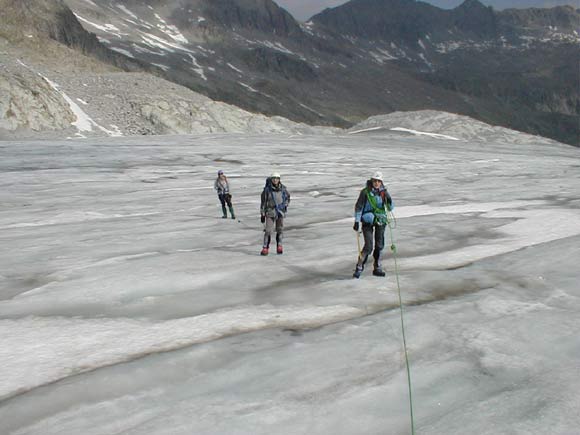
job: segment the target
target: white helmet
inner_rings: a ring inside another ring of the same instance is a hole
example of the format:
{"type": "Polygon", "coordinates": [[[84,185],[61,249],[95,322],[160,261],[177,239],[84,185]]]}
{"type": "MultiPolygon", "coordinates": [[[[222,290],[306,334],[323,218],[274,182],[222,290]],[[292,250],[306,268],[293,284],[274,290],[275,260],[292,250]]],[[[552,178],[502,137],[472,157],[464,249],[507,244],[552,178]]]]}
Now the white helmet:
{"type": "Polygon", "coordinates": [[[376,171],[371,178],[371,179],[383,181],[383,175],[381,171],[376,171]]]}
{"type": "Polygon", "coordinates": [[[271,174],[270,178],[281,178],[279,173],[275,171],[271,174]]]}

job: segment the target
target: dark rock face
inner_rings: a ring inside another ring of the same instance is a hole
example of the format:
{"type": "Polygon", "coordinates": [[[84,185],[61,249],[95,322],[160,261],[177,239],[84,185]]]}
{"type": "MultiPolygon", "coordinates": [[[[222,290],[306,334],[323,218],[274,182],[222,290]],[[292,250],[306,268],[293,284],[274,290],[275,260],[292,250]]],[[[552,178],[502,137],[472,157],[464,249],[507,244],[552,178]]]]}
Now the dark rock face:
{"type": "Polygon", "coordinates": [[[288,80],[307,81],[317,80],[317,75],[315,71],[308,63],[297,58],[268,48],[261,47],[249,50],[243,53],[242,58],[248,66],[257,71],[264,73],[272,73],[277,74],[288,80]]]}
{"type": "Polygon", "coordinates": [[[460,6],[452,10],[443,10],[426,3],[409,0],[355,0],[333,9],[328,9],[312,17],[312,21],[348,35],[370,39],[382,39],[392,41],[404,41],[412,43],[429,35],[438,40],[444,40],[449,38],[449,34],[453,33],[464,38],[471,37],[494,37],[496,32],[496,17],[492,9],[485,6],[477,0],[467,0],[460,6]]]}
{"type": "Polygon", "coordinates": [[[254,30],[265,33],[286,37],[299,34],[301,30],[299,26],[290,14],[281,8],[271,0],[205,0],[201,2],[201,11],[210,21],[227,29],[241,29],[254,30]]]}

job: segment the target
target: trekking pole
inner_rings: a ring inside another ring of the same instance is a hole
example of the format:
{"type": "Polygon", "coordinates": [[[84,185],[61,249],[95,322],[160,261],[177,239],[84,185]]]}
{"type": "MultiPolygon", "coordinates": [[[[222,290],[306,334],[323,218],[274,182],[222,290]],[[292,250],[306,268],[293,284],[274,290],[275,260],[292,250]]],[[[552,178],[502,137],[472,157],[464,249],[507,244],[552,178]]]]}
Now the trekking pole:
{"type": "Polygon", "coordinates": [[[360,238],[360,231],[357,230],[356,233],[357,238],[358,254],[358,261],[360,264],[360,262],[362,255],[361,245],[360,238]]]}

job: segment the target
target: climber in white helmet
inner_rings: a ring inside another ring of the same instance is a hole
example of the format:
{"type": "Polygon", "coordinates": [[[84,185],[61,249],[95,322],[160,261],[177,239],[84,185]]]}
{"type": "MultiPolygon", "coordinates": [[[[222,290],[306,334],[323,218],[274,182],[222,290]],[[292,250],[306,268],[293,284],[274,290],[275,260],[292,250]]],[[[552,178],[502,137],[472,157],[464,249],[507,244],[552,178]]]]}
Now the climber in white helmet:
{"type": "Polygon", "coordinates": [[[280,180],[280,173],[274,172],[266,179],[266,184],[261,195],[261,208],[260,206],[261,221],[264,225],[264,237],[261,255],[268,255],[272,233],[276,230],[277,254],[283,254],[283,248],[282,244],[284,220],[290,201],[290,195],[285,187],[280,180]]]}
{"type": "Polygon", "coordinates": [[[373,275],[383,277],[386,275],[381,264],[381,256],[384,245],[385,230],[387,223],[387,211],[393,210],[393,201],[384,184],[382,172],[376,171],[367,182],[365,188],[361,190],[355,206],[355,221],[352,229],[358,232],[362,229],[364,240],[364,246],[361,252],[360,251],[353,278],[359,278],[363,270],[369,255],[373,252],[374,262],[373,275]],[[373,250],[373,240],[374,242],[374,253],[373,250]]]}

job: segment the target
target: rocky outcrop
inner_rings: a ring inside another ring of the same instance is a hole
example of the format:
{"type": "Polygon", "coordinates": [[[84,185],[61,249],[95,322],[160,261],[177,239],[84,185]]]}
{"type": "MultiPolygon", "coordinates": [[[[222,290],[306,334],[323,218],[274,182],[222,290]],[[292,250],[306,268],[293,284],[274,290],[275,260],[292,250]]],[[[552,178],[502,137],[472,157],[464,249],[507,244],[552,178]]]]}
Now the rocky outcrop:
{"type": "Polygon", "coordinates": [[[296,123],[282,117],[267,117],[263,115],[243,111],[230,105],[209,100],[199,105],[185,99],[179,100],[162,99],[162,100],[133,103],[134,108],[153,126],[162,134],[223,133],[242,133],[257,134],[261,133],[312,134],[330,134],[339,130],[331,128],[312,127],[305,124],[296,123]]]}
{"type": "Polygon", "coordinates": [[[60,71],[43,71],[44,77],[35,70],[43,68],[17,61],[0,67],[0,139],[37,138],[51,130],[50,137],[67,137],[76,135],[82,137],[132,135],[191,134],[226,132],[247,133],[330,134],[338,129],[313,127],[278,117],[270,117],[245,111],[225,103],[218,102],[162,79],[143,73],[116,72],[72,74],[60,71]]]}
{"type": "Polygon", "coordinates": [[[0,136],[2,131],[15,131],[20,129],[37,131],[54,130],[62,130],[68,128],[75,119],[68,105],[58,92],[51,87],[46,80],[37,75],[25,70],[15,73],[8,73],[5,68],[0,68],[0,136]]]}
{"type": "Polygon", "coordinates": [[[139,71],[158,72],[157,68],[114,51],[110,50],[101,43],[94,34],[87,32],[79,22],[69,7],[61,0],[0,0],[0,21],[3,27],[2,36],[10,40],[26,38],[49,38],[70,47],[127,71],[139,71]]]}

